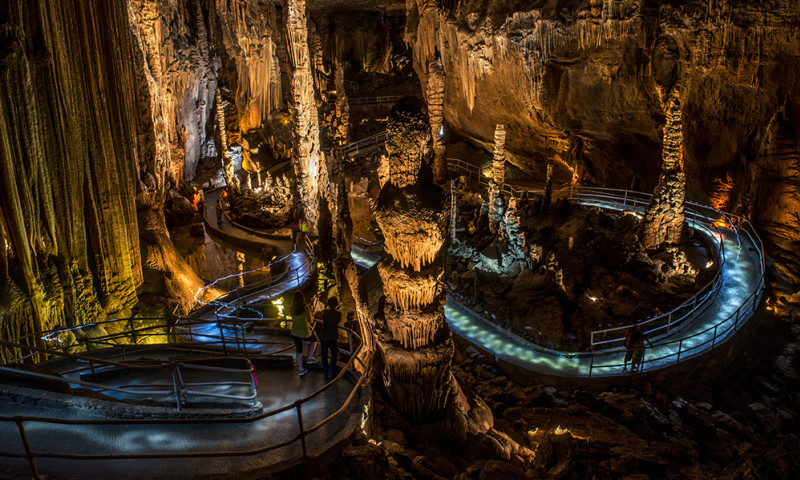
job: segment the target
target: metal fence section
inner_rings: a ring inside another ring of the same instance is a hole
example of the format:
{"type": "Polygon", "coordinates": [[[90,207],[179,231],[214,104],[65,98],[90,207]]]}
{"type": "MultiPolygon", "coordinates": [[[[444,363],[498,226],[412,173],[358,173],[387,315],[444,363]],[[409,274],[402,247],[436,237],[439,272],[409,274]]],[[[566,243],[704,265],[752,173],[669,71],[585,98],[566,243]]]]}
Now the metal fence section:
{"type": "MultiPolygon", "coordinates": [[[[690,227],[704,236],[713,251],[718,270],[713,278],[688,300],[669,312],[637,322],[652,339],[664,354],[644,359],[643,366],[667,363],[673,359],[676,363],[716,347],[739,329],[755,310],[763,292],[765,264],[763,244],[756,231],[747,219],[721,211],[709,206],[686,200],[685,205],[686,221],[690,227]],[[723,271],[726,259],[726,249],[720,233],[720,228],[732,232],[738,239],[740,235],[746,235],[758,257],[759,269],[754,287],[731,314],[697,333],[681,336],[681,331],[702,313],[712,306],[724,280],[723,271]]],[[[625,332],[635,324],[591,332],[591,352],[562,352],[535,345],[505,329],[497,327],[498,332],[513,338],[519,343],[528,343],[531,348],[551,355],[572,358],[590,358],[588,376],[592,376],[594,371],[600,369],[602,374],[623,367],[622,363],[596,364],[594,359],[613,353],[624,353],[625,332]]],[[[621,189],[572,185],[569,188],[553,191],[552,199],[568,199],[588,205],[637,212],[642,212],[649,203],[651,194],[621,189]]],[[[487,185],[479,167],[459,159],[448,157],[448,170],[481,185],[487,185]]],[[[544,190],[519,188],[504,184],[503,194],[519,197],[525,194],[542,195],[544,190]]],[[[453,304],[464,313],[480,319],[486,324],[495,325],[457,302],[453,304]]]]}
{"type": "MultiPolygon", "coordinates": [[[[261,454],[294,444],[300,443],[303,458],[307,457],[306,437],[346,411],[363,387],[370,370],[372,351],[362,351],[363,342],[357,334],[347,328],[339,327],[348,337],[348,349],[339,349],[350,358],[335,378],[317,390],[287,405],[250,417],[180,418],[94,419],[65,419],[31,416],[0,416],[0,422],[15,425],[24,451],[0,451],[0,457],[27,459],[33,476],[40,479],[35,460],[39,458],[92,461],[103,460],[135,460],[183,458],[251,456],[261,454]],[[69,453],[65,451],[39,451],[29,440],[26,430],[27,424],[84,426],[93,425],[111,425],[123,427],[138,425],[175,425],[257,423],[289,411],[296,412],[292,417],[297,423],[298,433],[291,439],[248,450],[224,451],[175,451],[167,448],[157,452],[109,453],[69,453]],[[349,394],[338,409],[314,425],[304,424],[302,411],[304,407],[342,380],[347,375],[356,380],[349,394]]],[[[131,342],[129,349],[165,348],[199,348],[203,343],[186,343],[185,333],[169,329],[156,334],[151,326],[129,330],[92,340],[96,348],[92,353],[122,352],[124,358],[126,346],[113,343],[123,337],[131,342]],[[136,345],[137,340],[155,335],[164,337],[167,341],[154,345],[136,345]]],[[[179,411],[183,399],[188,395],[227,396],[223,394],[201,391],[203,387],[214,386],[213,382],[182,382],[180,376],[188,369],[229,373],[245,373],[250,376],[252,371],[249,360],[231,355],[246,353],[246,346],[229,340],[229,346],[221,357],[247,363],[244,369],[236,369],[197,364],[190,361],[174,362],[175,386],[171,389],[157,390],[157,393],[174,393],[179,411]]],[[[112,362],[96,356],[71,354],[55,348],[39,348],[27,344],[33,335],[51,341],[66,330],[60,329],[28,335],[13,342],[1,342],[3,348],[25,349],[40,355],[80,359],[89,363],[91,368],[100,369],[112,366],[135,368],[135,364],[124,362],[112,362]]],[[[24,370],[10,366],[0,366],[0,371],[16,375],[82,385],[90,388],[113,389],[105,385],[24,370]]],[[[250,385],[254,395],[243,395],[242,399],[255,400],[255,386],[251,375],[250,382],[227,382],[236,385],[250,385]]],[[[184,328],[196,320],[185,319],[184,328]]],[[[89,328],[97,325],[86,325],[78,328],[89,328]]],[[[14,362],[18,367],[22,360],[14,362]]],[[[113,322],[127,322],[127,319],[113,322]]]]}
{"type": "Polygon", "coordinates": [[[389,96],[377,96],[355,97],[348,97],[348,104],[351,106],[357,105],[380,104],[391,104],[395,103],[404,96],[400,95],[391,95],[389,96]]]}
{"type": "Polygon", "coordinates": [[[383,131],[360,140],[350,143],[341,147],[332,148],[326,150],[326,155],[338,158],[351,157],[370,150],[381,147],[385,144],[386,138],[386,132],[383,131]]]}

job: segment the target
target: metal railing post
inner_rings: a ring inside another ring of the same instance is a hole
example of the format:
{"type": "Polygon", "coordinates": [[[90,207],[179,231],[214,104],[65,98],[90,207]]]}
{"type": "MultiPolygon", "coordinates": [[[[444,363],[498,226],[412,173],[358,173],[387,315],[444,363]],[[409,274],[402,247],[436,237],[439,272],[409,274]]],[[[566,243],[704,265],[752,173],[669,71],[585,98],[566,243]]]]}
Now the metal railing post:
{"type": "Polygon", "coordinates": [[[170,366],[171,374],[173,382],[173,388],[176,400],[176,407],[178,411],[181,411],[181,404],[179,391],[177,382],[175,372],[176,365],[170,361],[170,366]]]}
{"type": "Polygon", "coordinates": [[[682,349],[682,345],[683,339],[680,339],[679,346],[678,354],[677,355],[677,359],[676,363],[679,363],[682,349]]]}
{"type": "Polygon", "coordinates": [[[133,344],[137,344],[138,343],[136,335],[136,333],[132,317],[131,316],[128,320],[129,327],[131,331],[131,335],[133,339],[133,344]]]}
{"type": "Polygon", "coordinates": [[[351,357],[353,353],[352,335],[352,332],[348,329],[347,331],[348,343],[348,350],[351,357]]]}
{"type": "Polygon", "coordinates": [[[712,344],[711,348],[713,349],[715,346],[715,342],[717,335],[717,331],[718,325],[715,325],[714,328],[714,334],[712,338],[712,344]]]}
{"type": "Polygon", "coordinates": [[[222,325],[219,319],[219,316],[217,312],[215,312],[216,319],[219,331],[220,331],[220,335],[223,348],[224,355],[226,356],[228,355],[224,332],[222,325]]]}
{"type": "Polygon", "coordinates": [[[19,432],[21,440],[23,444],[25,450],[25,454],[34,477],[37,480],[41,478],[36,467],[33,453],[31,450],[28,438],[24,429],[23,420],[19,419],[15,419],[19,432]]]}
{"type": "Polygon", "coordinates": [[[301,409],[302,402],[298,400],[295,405],[297,412],[299,428],[299,434],[301,442],[303,457],[307,457],[306,443],[305,438],[305,434],[301,409]]]}

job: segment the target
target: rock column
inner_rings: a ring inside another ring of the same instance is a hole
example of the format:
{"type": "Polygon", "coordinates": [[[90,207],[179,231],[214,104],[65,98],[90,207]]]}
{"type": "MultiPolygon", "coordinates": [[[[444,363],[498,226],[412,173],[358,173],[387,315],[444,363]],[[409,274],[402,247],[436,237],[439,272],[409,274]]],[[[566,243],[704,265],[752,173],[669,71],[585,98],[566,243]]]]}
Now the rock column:
{"type": "Polygon", "coordinates": [[[687,233],[685,221],[684,207],[686,188],[686,181],[683,169],[683,144],[681,110],[679,94],[676,89],[668,98],[666,106],[666,123],[664,131],[662,157],[663,161],[662,172],[652,198],[646,210],[642,227],[641,240],[646,249],[651,250],[657,249],[666,244],[678,244],[684,241],[687,233]]]}
{"type": "Polygon", "coordinates": [[[440,60],[437,59],[430,62],[428,66],[427,91],[427,99],[428,109],[433,145],[434,156],[433,163],[433,171],[435,183],[442,185],[446,180],[447,176],[447,167],[445,153],[445,147],[442,136],[445,80],[444,71],[440,60]]]}
{"type": "Polygon", "coordinates": [[[546,214],[549,210],[552,200],[553,169],[553,165],[552,161],[548,161],[546,169],[546,173],[545,188],[544,195],[542,201],[542,212],[546,214]]]}
{"type": "Polygon", "coordinates": [[[224,106],[219,88],[215,92],[218,127],[220,136],[220,149],[224,176],[227,187],[231,194],[239,192],[239,185],[238,178],[235,173],[235,166],[229,151],[229,145],[227,135],[227,131],[224,106]]]}
{"type": "Polygon", "coordinates": [[[503,124],[497,124],[494,137],[495,146],[492,167],[492,178],[489,185],[489,221],[490,227],[493,231],[502,220],[503,206],[502,190],[504,182],[505,154],[504,149],[506,134],[505,129],[503,124]]]}
{"type": "Polygon", "coordinates": [[[450,369],[454,348],[445,320],[443,308],[446,298],[442,285],[443,268],[440,253],[446,240],[446,195],[441,188],[421,181],[420,170],[431,151],[429,126],[424,104],[416,97],[405,97],[393,108],[388,120],[386,148],[389,155],[390,177],[380,192],[376,217],[386,239],[386,254],[378,264],[386,301],[376,320],[376,343],[384,359],[383,379],[392,403],[408,418],[415,422],[426,422],[442,417],[449,398],[458,391],[453,382],[450,369]]]}
{"type": "Polygon", "coordinates": [[[309,49],[306,7],[306,0],[283,0],[283,9],[289,62],[291,66],[290,73],[290,89],[292,101],[290,107],[290,111],[294,124],[294,144],[292,150],[292,162],[297,181],[298,198],[309,225],[316,226],[319,214],[319,198],[320,178],[324,164],[320,147],[319,117],[314,94],[314,80],[309,49]]]}
{"type": "Polygon", "coordinates": [[[346,145],[349,140],[349,106],[344,83],[344,69],[340,61],[336,59],[334,69],[336,94],[335,113],[336,130],[335,134],[336,140],[339,145],[346,145]]]}

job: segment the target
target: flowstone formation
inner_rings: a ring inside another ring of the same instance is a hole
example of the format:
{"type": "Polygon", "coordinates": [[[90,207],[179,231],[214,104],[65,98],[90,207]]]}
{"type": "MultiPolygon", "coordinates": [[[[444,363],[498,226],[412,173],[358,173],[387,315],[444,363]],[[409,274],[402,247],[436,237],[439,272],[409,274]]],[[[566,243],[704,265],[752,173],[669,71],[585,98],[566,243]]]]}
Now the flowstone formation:
{"type": "Polygon", "coordinates": [[[383,285],[385,304],[375,320],[376,344],[384,359],[383,380],[392,404],[412,422],[429,422],[443,418],[448,406],[458,405],[457,410],[465,416],[469,408],[449,369],[455,349],[444,316],[445,293],[442,288],[443,267],[441,253],[447,237],[446,220],[448,212],[445,191],[431,183],[430,170],[431,137],[424,104],[416,97],[403,97],[391,111],[387,125],[386,147],[389,157],[390,178],[381,190],[376,213],[376,219],[386,239],[386,253],[377,266],[383,285]]]}
{"type": "Polygon", "coordinates": [[[325,168],[320,145],[319,117],[315,99],[314,86],[314,72],[312,68],[308,42],[308,32],[305,0],[284,0],[283,7],[289,62],[291,66],[290,73],[290,90],[292,99],[290,111],[294,124],[294,144],[292,150],[292,162],[297,182],[298,204],[302,207],[308,224],[316,228],[319,212],[319,186],[328,183],[321,178],[325,172],[325,168]]]}
{"type": "Polygon", "coordinates": [[[686,194],[686,178],[683,169],[683,143],[681,115],[681,109],[678,91],[673,91],[666,103],[666,124],[664,128],[663,151],[662,149],[663,165],[658,184],[646,209],[642,226],[641,241],[647,250],[655,250],[664,245],[673,245],[682,243],[686,240],[687,230],[685,221],[684,206],[686,194]]]}

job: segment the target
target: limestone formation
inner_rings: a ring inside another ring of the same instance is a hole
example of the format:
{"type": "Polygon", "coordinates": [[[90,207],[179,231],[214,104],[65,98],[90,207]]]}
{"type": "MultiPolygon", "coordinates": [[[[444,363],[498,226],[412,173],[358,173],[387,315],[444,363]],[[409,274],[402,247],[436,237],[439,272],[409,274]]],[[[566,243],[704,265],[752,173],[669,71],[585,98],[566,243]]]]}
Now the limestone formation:
{"type": "Polygon", "coordinates": [[[392,109],[387,125],[387,151],[389,156],[390,180],[381,190],[376,217],[386,239],[386,254],[378,266],[386,298],[382,319],[376,326],[377,344],[384,358],[383,378],[392,401],[398,409],[415,422],[430,421],[441,417],[452,395],[456,393],[450,371],[453,347],[444,317],[443,309],[445,298],[441,285],[443,271],[440,254],[446,239],[446,197],[442,189],[423,180],[421,169],[430,152],[430,132],[424,104],[415,97],[405,97],[392,109]]]}
{"type": "Polygon", "coordinates": [[[687,234],[684,210],[684,205],[686,193],[686,180],[683,168],[683,143],[680,100],[677,89],[669,97],[666,103],[666,124],[664,128],[664,134],[662,155],[663,159],[662,171],[657,185],[650,202],[646,209],[642,225],[641,241],[647,250],[657,249],[666,244],[678,244],[684,242],[687,234]]]}
{"type": "Polygon", "coordinates": [[[217,88],[215,93],[217,117],[218,128],[220,140],[222,169],[226,183],[226,187],[231,194],[238,194],[240,189],[239,180],[235,172],[235,165],[229,143],[228,142],[225,109],[219,88],[217,88]]]}
{"type": "Polygon", "coordinates": [[[284,0],[283,5],[284,22],[287,42],[288,58],[291,66],[290,75],[290,89],[292,101],[290,110],[293,122],[294,144],[292,150],[292,163],[297,181],[298,201],[309,224],[316,228],[319,212],[319,200],[320,188],[325,187],[328,181],[321,178],[325,169],[324,161],[320,146],[319,116],[315,100],[314,79],[309,49],[306,7],[306,0],[284,0]]]}
{"type": "Polygon", "coordinates": [[[494,153],[492,163],[492,177],[489,184],[489,220],[490,228],[495,229],[502,219],[503,209],[503,203],[502,190],[504,185],[505,169],[505,144],[506,134],[504,124],[497,124],[495,129],[494,140],[494,153]]]}
{"type": "Polygon", "coordinates": [[[553,181],[553,162],[548,162],[546,167],[545,188],[544,194],[542,200],[542,207],[541,209],[542,213],[546,213],[549,211],[552,199],[553,181]]]}
{"type": "Polygon", "coordinates": [[[427,92],[426,96],[432,137],[434,154],[433,165],[434,181],[438,184],[442,184],[446,181],[447,175],[447,167],[445,153],[445,147],[442,135],[444,112],[444,100],[445,76],[440,59],[432,60],[428,65],[427,92]]]}
{"type": "Polygon", "coordinates": [[[346,145],[349,141],[349,131],[350,127],[349,120],[349,106],[345,87],[344,76],[344,68],[341,61],[337,59],[334,63],[334,68],[336,95],[334,118],[336,129],[334,138],[339,145],[346,145]]]}

